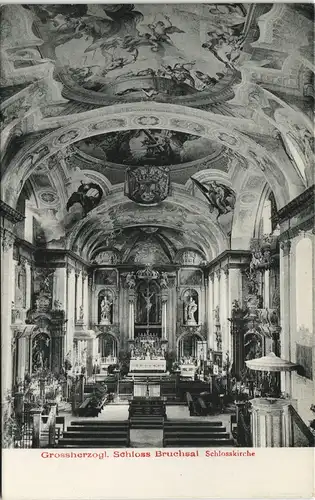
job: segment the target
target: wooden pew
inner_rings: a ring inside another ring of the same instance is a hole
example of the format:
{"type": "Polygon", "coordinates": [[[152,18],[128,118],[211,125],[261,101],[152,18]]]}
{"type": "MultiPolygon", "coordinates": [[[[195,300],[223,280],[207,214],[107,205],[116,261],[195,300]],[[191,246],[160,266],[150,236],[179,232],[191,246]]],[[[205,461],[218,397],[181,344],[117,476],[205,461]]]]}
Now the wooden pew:
{"type": "Polygon", "coordinates": [[[190,415],[192,416],[196,415],[196,413],[195,404],[191,395],[189,392],[186,392],[186,399],[189,410],[190,415]]]}
{"type": "Polygon", "coordinates": [[[197,401],[198,401],[200,413],[200,415],[206,416],[209,412],[208,408],[205,403],[201,397],[199,397],[197,401]]]}

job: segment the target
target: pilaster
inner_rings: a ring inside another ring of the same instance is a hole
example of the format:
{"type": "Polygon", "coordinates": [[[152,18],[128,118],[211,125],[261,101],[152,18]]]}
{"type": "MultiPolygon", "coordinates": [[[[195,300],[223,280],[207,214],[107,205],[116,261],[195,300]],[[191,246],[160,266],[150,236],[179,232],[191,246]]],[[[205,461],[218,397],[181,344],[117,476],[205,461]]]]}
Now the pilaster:
{"type": "Polygon", "coordinates": [[[213,274],[209,274],[208,281],[208,301],[207,308],[208,316],[207,314],[208,332],[207,340],[208,344],[208,348],[214,350],[214,318],[213,314],[214,308],[214,276],[213,274]]]}
{"type": "Polygon", "coordinates": [[[73,341],[75,325],[75,277],[74,268],[68,267],[66,271],[67,275],[67,322],[66,339],[65,344],[66,354],[73,351],[73,341]]]}
{"type": "MultiPolygon", "coordinates": [[[[291,262],[290,258],[291,244],[291,240],[283,240],[280,245],[280,318],[281,332],[280,336],[281,340],[281,357],[290,360],[291,358],[291,335],[290,312],[290,299],[291,279],[290,281],[291,273],[291,262]]],[[[292,394],[291,379],[291,373],[285,373],[281,375],[281,386],[282,391],[290,395],[292,394]]]]}
{"type": "Polygon", "coordinates": [[[1,228],[1,304],[1,343],[2,359],[6,361],[2,363],[2,368],[1,372],[2,376],[2,398],[6,397],[8,391],[11,391],[12,387],[12,347],[11,312],[12,303],[14,300],[14,288],[15,278],[14,273],[13,250],[14,236],[12,232],[6,229],[1,228]]]}

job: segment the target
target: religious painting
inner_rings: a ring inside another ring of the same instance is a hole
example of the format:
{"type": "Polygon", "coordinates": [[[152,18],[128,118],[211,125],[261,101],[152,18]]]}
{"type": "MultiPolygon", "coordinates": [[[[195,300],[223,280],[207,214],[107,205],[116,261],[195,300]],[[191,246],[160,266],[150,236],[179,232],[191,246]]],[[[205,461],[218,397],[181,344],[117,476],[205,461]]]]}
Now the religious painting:
{"type": "MultiPolygon", "coordinates": [[[[45,61],[56,61],[57,76],[70,93],[79,90],[103,95],[106,100],[114,99],[161,100],[209,91],[236,71],[247,34],[246,25],[249,6],[237,4],[235,8],[221,8],[219,3],[207,8],[202,5],[187,7],[164,4],[162,11],[160,5],[148,4],[119,4],[115,5],[105,4],[71,4],[65,5],[35,4],[23,7],[32,13],[35,33],[42,40],[41,53],[45,61]]],[[[17,49],[10,55],[10,61],[14,60],[16,64],[36,64],[40,56],[36,51],[29,49],[27,56],[17,49]]]]}
{"type": "Polygon", "coordinates": [[[195,269],[181,269],[180,272],[180,285],[197,285],[201,286],[203,281],[203,275],[201,270],[195,269]]]}
{"type": "Polygon", "coordinates": [[[222,368],[223,365],[222,364],[223,357],[222,356],[222,352],[214,351],[213,354],[213,364],[221,368],[222,368]]]}
{"type": "Polygon", "coordinates": [[[96,270],[95,275],[95,284],[98,285],[109,285],[114,286],[112,285],[117,285],[117,271],[114,269],[109,269],[107,270],[96,270]]]}
{"type": "Polygon", "coordinates": [[[127,261],[131,263],[144,264],[154,264],[169,263],[170,261],[169,257],[166,254],[164,248],[154,239],[149,237],[145,241],[141,241],[134,245],[130,252],[128,256],[127,261]]]}
{"type": "Polygon", "coordinates": [[[297,372],[299,375],[311,380],[313,379],[313,347],[309,346],[302,345],[297,343],[296,346],[296,363],[298,364],[298,368],[297,372]]]}
{"type": "Polygon", "coordinates": [[[142,325],[161,324],[161,299],[159,286],[153,281],[146,281],[141,283],[137,289],[136,316],[136,323],[142,325]]]}

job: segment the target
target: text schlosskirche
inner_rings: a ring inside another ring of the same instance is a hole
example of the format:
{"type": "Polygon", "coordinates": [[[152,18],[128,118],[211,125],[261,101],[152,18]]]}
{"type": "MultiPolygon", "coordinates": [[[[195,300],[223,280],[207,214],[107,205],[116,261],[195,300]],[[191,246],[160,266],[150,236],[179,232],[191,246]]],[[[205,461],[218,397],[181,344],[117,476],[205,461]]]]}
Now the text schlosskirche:
{"type": "Polygon", "coordinates": [[[229,449],[225,450],[217,449],[196,449],[190,450],[174,449],[165,451],[157,449],[148,451],[134,450],[110,450],[78,452],[74,451],[69,452],[57,451],[41,451],[41,457],[45,459],[87,459],[91,458],[98,459],[115,458],[131,459],[142,458],[191,458],[206,457],[210,458],[217,457],[251,457],[255,456],[255,451],[252,449],[246,449],[229,449]]]}

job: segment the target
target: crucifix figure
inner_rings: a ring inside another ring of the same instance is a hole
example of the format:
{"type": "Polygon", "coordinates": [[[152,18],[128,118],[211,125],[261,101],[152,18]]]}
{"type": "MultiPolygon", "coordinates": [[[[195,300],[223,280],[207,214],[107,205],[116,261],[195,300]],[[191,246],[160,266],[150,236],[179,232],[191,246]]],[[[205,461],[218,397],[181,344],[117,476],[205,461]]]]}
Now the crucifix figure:
{"type": "Polygon", "coordinates": [[[149,293],[149,287],[148,287],[145,294],[141,292],[142,297],[144,298],[146,311],[146,315],[147,325],[149,325],[149,317],[152,306],[151,298],[154,294],[154,292],[150,294],[149,293]]]}

